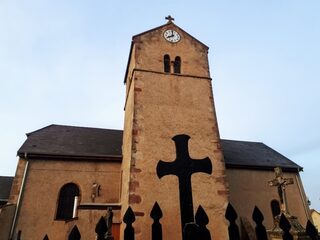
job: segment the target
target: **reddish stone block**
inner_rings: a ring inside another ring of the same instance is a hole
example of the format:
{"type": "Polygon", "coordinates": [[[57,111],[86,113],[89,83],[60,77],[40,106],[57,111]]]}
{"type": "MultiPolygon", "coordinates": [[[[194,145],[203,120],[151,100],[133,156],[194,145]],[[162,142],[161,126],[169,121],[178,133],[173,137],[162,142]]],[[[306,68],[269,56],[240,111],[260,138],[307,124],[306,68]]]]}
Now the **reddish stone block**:
{"type": "Polygon", "coordinates": [[[137,129],[133,129],[132,131],[132,135],[136,136],[137,134],[138,136],[138,130],[137,129]]]}
{"type": "Polygon", "coordinates": [[[217,177],[216,176],[215,181],[221,183],[225,183],[226,181],[226,177],[224,176],[219,176],[221,177],[217,177]]]}
{"type": "Polygon", "coordinates": [[[143,212],[134,212],[135,216],[144,216],[146,214],[143,212]]]}
{"type": "Polygon", "coordinates": [[[129,196],[129,203],[132,204],[137,204],[141,202],[141,197],[139,195],[131,194],[129,196]]]}
{"type": "Polygon", "coordinates": [[[130,192],[134,192],[135,191],[138,186],[139,188],[139,182],[137,181],[131,181],[129,184],[129,190],[130,192]]]}
{"type": "Polygon", "coordinates": [[[142,170],[134,167],[131,168],[131,173],[140,173],[141,171],[142,170]]]}
{"type": "Polygon", "coordinates": [[[219,190],[217,191],[218,195],[229,195],[229,191],[227,190],[219,190]]]}

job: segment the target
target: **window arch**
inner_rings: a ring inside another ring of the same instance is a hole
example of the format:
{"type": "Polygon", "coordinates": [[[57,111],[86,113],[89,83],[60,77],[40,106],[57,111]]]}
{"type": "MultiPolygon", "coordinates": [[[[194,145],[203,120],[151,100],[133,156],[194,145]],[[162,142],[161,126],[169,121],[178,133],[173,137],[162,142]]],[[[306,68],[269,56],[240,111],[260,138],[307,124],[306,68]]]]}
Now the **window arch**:
{"type": "Polygon", "coordinates": [[[164,72],[169,73],[170,73],[170,57],[167,53],[165,56],[164,54],[164,72]]]}
{"type": "Polygon", "coordinates": [[[176,73],[180,74],[181,72],[181,59],[178,55],[175,59],[174,64],[174,73],[176,73]]]}
{"type": "Polygon", "coordinates": [[[275,217],[279,215],[280,215],[281,211],[280,209],[280,205],[279,201],[274,199],[273,201],[272,199],[270,206],[271,204],[271,208],[273,217],[275,217]]]}
{"type": "Polygon", "coordinates": [[[60,189],[58,201],[58,205],[56,215],[56,220],[65,220],[72,219],[73,217],[73,212],[75,200],[75,196],[79,196],[79,189],[77,185],[73,183],[67,183],[60,189]]]}

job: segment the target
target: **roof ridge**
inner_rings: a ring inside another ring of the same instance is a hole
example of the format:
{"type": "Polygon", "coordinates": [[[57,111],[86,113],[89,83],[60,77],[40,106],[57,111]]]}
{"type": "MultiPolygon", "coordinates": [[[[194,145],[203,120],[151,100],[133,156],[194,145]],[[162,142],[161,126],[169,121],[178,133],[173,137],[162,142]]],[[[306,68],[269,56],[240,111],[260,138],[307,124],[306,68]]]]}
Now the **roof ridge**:
{"type": "Polygon", "coordinates": [[[90,129],[99,129],[103,130],[116,131],[122,131],[124,130],[118,129],[104,128],[100,127],[96,127],[82,126],[67,125],[55,124],[51,124],[51,126],[66,127],[75,128],[90,129]]]}
{"type": "Polygon", "coordinates": [[[39,129],[35,130],[31,132],[26,133],[27,138],[28,137],[33,134],[37,132],[42,131],[42,130],[50,127],[54,125],[55,124],[51,124],[49,125],[48,125],[39,129]]]}
{"type": "Polygon", "coordinates": [[[103,128],[93,127],[79,126],[69,125],[55,124],[51,124],[47,126],[46,126],[31,132],[27,133],[26,132],[27,137],[28,137],[33,134],[37,132],[39,132],[45,129],[52,127],[60,127],[73,128],[90,129],[105,130],[112,131],[123,132],[123,130],[119,129],[113,129],[103,128]]]}
{"type": "Polygon", "coordinates": [[[225,139],[221,138],[220,140],[225,141],[239,142],[252,143],[256,143],[263,144],[266,145],[262,142],[260,142],[248,140],[239,140],[229,139],[225,139]]]}

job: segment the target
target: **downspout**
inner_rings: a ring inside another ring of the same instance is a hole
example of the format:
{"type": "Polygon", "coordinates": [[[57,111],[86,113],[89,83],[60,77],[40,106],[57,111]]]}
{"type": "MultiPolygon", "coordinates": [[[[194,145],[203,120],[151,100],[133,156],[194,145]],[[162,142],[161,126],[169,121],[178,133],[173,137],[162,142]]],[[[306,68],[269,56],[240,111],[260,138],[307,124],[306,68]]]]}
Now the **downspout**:
{"type": "Polygon", "coordinates": [[[27,152],[25,152],[24,155],[24,157],[26,161],[26,163],[24,171],[22,180],[21,187],[18,198],[17,203],[17,204],[14,215],[13,221],[11,226],[10,235],[9,239],[12,240],[13,238],[14,231],[16,226],[18,211],[19,213],[20,204],[24,188],[26,176],[28,171],[28,165],[29,163],[27,157],[27,152]]]}
{"type": "Polygon", "coordinates": [[[307,217],[308,220],[311,220],[309,207],[308,206],[306,199],[306,195],[302,186],[302,183],[300,177],[299,172],[298,170],[298,174],[294,177],[296,177],[296,180],[300,194],[301,198],[303,202],[305,213],[307,217]]]}

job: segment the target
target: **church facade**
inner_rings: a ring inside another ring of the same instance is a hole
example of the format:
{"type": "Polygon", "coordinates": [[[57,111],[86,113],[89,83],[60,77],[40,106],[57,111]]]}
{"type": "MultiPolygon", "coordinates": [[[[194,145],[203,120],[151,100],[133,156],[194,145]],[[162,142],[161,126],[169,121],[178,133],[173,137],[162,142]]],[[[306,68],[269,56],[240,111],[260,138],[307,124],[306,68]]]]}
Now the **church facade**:
{"type": "MultiPolygon", "coordinates": [[[[126,90],[124,130],[115,130],[55,125],[51,125],[28,134],[27,139],[18,151],[19,160],[8,203],[12,208],[8,218],[10,223],[0,234],[5,239],[14,238],[19,234],[25,239],[42,239],[47,234],[50,239],[66,239],[74,224],[78,227],[83,239],[93,239],[95,226],[101,216],[105,215],[107,208],[112,207],[114,214],[112,231],[115,239],[123,239],[124,225],[122,219],[129,205],[133,210],[137,219],[134,223],[136,238],[142,240],[151,239],[150,232],[152,221],[149,214],[156,201],[164,213],[161,220],[164,239],[181,239],[182,232],[186,223],[194,222],[195,212],[200,205],[210,219],[207,227],[213,239],[227,239],[228,225],[224,216],[227,205],[230,201],[238,213],[239,219],[244,225],[243,231],[250,231],[252,211],[255,205],[264,212],[266,228],[273,228],[273,217],[280,205],[277,189],[269,186],[267,182],[274,178],[273,168],[281,167],[286,177],[293,179],[293,184],[287,188],[288,209],[303,225],[311,217],[299,173],[302,168],[282,155],[262,143],[220,139],[208,61],[208,47],[176,25],[169,19],[168,23],[133,37],[125,78],[126,90]]],[[[0,222],[4,221],[0,214],[0,222]]]]}

